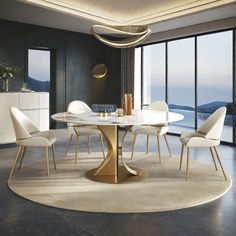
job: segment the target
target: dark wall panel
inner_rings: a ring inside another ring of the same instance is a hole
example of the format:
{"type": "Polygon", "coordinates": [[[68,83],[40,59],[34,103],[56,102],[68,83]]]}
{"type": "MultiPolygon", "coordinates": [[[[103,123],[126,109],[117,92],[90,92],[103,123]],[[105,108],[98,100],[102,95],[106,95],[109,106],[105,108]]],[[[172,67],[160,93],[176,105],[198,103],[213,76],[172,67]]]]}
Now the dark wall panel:
{"type": "Polygon", "coordinates": [[[104,103],[105,101],[104,93],[106,89],[106,80],[96,80],[92,78],[91,73],[93,67],[97,64],[101,63],[105,63],[105,52],[104,46],[95,40],[90,36],[86,35],[80,36],[76,35],[72,35],[66,39],[66,83],[67,99],[66,103],[68,104],[71,100],[78,99],[84,99],[84,101],[90,105],[94,103],[104,103]],[[86,42],[86,48],[84,43],[86,42]]]}
{"type": "Polygon", "coordinates": [[[106,52],[105,61],[108,68],[108,72],[107,87],[105,97],[105,99],[111,103],[117,104],[119,107],[121,104],[121,99],[120,101],[121,93],[121,49],[106,47],[106,52]]]}
{"type": "MultiPolygon", "coordinates": [[[[10,81],[9,86],[9,90],[13,90],[14,91],[21,87],[22,82],[23,84],[24,70],[24,29],[16,24],[9,24],[4,21],[0,21],[0,62],[10,62],[16,65],[21,69],[17,78],[12,81],[10,81]]],[[[3,85],[1,84],[0,84],[1,87],[3,85]]]]}
{"type": "Polygon", "coordinates": [[[0,20],[0,30],[1,34],[0,41],[0,62],[10,61],[20,68],[20,72],[17,79],[10,81],[10,91],[19,91],[24,81],[27,77],[27,48],[46,48],[51,50],[52,60],[51,92],[50,97],[50,110],[51,114],[57,112],[65,111],[70,101],[78,99],[84,101],[90,105],[94,103],[113,103],[120,104],[121,78],[121,50],[112,48],[105,46],[96,40],[93,36],[79,33],[54,29],[32,25],[0,20]],[[91,77],[91,71],[94,66],[100,63],[106,63],[108,70],[108,77],[104,80],[96,80],[91,77]]]}

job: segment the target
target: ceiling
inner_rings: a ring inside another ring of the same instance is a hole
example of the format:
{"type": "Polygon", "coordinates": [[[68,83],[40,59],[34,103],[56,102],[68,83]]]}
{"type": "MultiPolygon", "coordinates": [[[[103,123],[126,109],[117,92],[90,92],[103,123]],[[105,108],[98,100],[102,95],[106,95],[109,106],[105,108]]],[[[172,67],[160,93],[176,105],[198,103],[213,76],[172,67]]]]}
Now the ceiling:
{"type": "Polygon", "coordinates": [[[113,25],[140,25],[145,24],[149,25],[154,33],[162,31],[201,23],[236,16],[236,0],[149,0],[0,0],[1,4],[0,13],[0,18],[3,19],[27,23],[55,28],[68,30],[85,33],[90,33],[90,28],[94,23],[113,25]]]}

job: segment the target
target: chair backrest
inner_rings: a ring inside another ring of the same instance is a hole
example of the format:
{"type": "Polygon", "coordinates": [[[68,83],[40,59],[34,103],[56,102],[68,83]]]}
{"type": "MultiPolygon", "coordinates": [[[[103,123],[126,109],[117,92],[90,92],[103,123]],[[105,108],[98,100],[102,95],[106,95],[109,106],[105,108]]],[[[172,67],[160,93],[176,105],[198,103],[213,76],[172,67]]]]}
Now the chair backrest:
{"type": "Polygon", "coordinates": [[[210,115],[206,121],[197,129],[197,133],[198,132],[205,134],[205,137],[211,139],[220,140],[225,118],[226,112],[226,108],[224,107],[220,107],[222,108],[217,109],[214,113],[210,115]]]}
{"type": "Polygon", "coordinates": [[[15,107],[11,107],[10,110],[10,112],[14,129],[16,138],[16,140],[29,138],[31,137],[31,133],[37,132],[39,131],[37,127],[33,124],[25,114],[17,108],[15,107]]]}
{"type": "Polygon", "coordinates": [[[85,103],[81,101],[77,100],[70,102],[70,105],[69,103],[67,111],[74,114],[77,114],[85,112],[91,111],[90,107],[85,103]]]}
{"type": "Polygon", "coordinates": [[[154,102],[153,102],[149,105],[147,109],[150,110],[164,111],[168,112],[169,108],[168,110],[168,104],[167,106],[166,102],[162,101],[156,101],[154,102]]]}

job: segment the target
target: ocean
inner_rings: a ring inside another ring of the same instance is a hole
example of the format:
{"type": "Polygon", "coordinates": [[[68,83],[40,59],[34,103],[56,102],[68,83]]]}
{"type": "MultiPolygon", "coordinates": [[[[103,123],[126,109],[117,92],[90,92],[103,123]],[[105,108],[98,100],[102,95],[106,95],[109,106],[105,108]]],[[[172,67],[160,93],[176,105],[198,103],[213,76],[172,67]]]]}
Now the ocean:
{"type": "MultiPolygon", "coordinates": [[[[209,103],[216,101],[228,102],[232,102],[233,96],[232,90],[232,86],[231,83],[229,87],[223,85],[219,87],[215,86],[213,87],[202,86],[198,86],[197,94],[198,96],[198,105],[201,105],[209,103]]],[[[181,105],[188,106],[194,106],[194,98],[195,94],[194,87],[179,85],[181,86],[170,86],[169,84],[168,91],[168,103],[171,104],[181,105]]],[[[150,86],[152,87],[146,88],[143,95],[144,95],[143,99],[146,104],[150,103],[151,101],[164,100],[165,98],[165,87],[163,86],[150,86]]]]}

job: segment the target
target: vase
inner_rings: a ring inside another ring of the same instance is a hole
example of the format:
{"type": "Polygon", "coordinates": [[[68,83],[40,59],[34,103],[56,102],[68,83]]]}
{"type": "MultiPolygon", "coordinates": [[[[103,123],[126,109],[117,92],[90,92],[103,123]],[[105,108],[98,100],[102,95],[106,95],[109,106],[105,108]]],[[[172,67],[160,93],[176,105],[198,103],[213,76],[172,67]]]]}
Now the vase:
{"type": "Polygon", "coordinates": [[[124,114],[127,115],[132,115],[132,94],[124,94],[123,100],[123,104],[124,114]]]}

